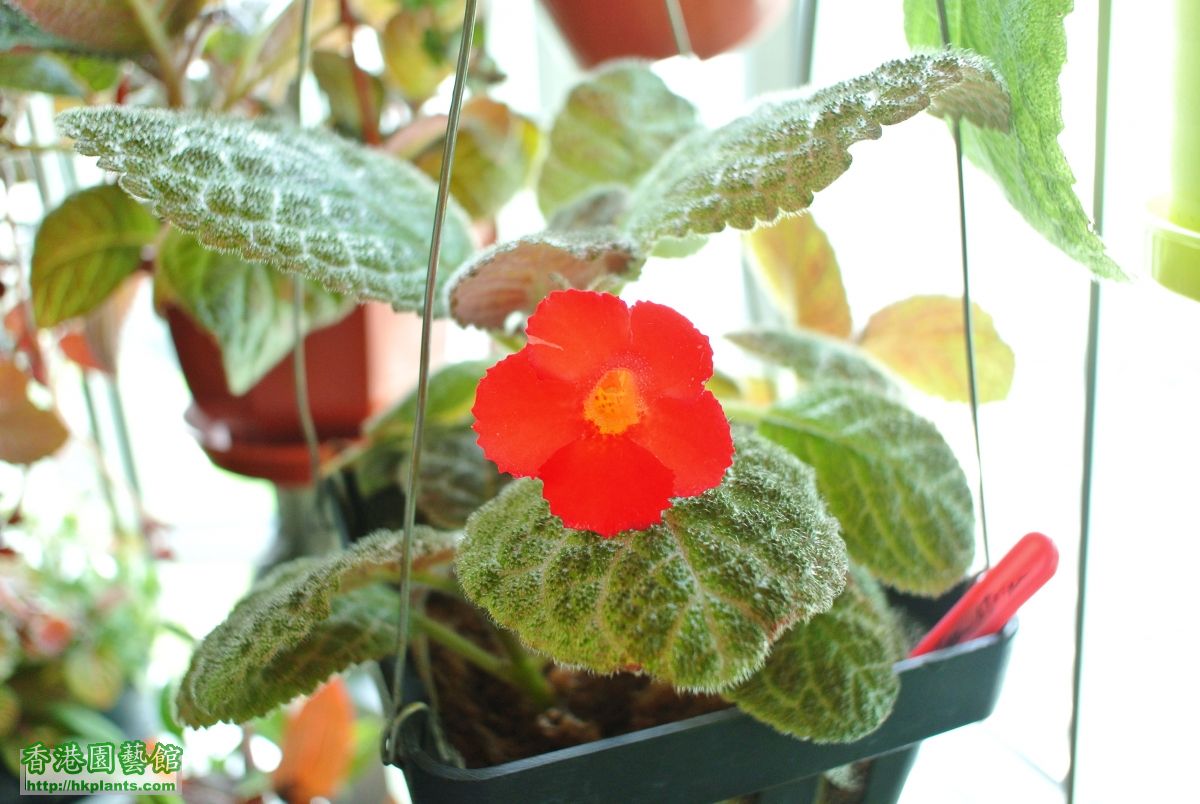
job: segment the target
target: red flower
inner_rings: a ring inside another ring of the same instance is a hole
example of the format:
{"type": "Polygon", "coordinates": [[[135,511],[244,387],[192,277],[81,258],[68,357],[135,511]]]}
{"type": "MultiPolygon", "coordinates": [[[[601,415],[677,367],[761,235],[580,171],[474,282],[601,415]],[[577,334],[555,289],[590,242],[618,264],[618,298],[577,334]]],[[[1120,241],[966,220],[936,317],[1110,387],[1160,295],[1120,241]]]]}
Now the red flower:
{"type": "Polygon", "coordinates": [[[716,399],[703,385],[713,372],[711,344],[688,320],[670,308],[644,301],[629,307],[614,295],[569,289],[550,294],[528,319],[526,348],[494,365],[479,384],[474,409],[479,445],[500,470],[517,476],[541,477],[549,507],[568,527],[591,530],[606,536],[658,523],[671,497],[696,495],[719,484],[733,457],[729,423],[716,399]]]}

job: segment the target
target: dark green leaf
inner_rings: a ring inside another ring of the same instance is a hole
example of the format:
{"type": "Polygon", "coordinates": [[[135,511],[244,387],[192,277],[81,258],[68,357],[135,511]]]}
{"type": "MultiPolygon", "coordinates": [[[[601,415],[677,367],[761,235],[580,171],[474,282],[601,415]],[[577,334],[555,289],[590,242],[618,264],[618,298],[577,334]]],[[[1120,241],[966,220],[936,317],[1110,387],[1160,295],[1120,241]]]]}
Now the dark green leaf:
{"type": "Polygon", "coordinates": [[[840,523],[850,557],[891,587],[919,594],[939,595],[961,580],[973,557],[974,525],[971,492],[955,456],[934,426],[902,405],[862,386],[814,385],[796,399],[770,410],[759,429],[816,469],[819,490],[840,523]]]}
{"type": "Polygon", "coordinates": [[[697,497],[678,499],[659,525],[605,539],[594,533],[564,528],[542,497],[540,480],[517,479],[470,519],[456,566],[463,589],[501,624],[516,631],[524,642],[561,662],[608,674],[634,665],[683,689],[720,690],[742,681],[762,664],[772,642],[790,625],[828,609],[842,587],[847,562],[835,520],[826,513],[810,469],[767,441],[749,434],[738,437],[736,458],[722,485],[697,497]]]}

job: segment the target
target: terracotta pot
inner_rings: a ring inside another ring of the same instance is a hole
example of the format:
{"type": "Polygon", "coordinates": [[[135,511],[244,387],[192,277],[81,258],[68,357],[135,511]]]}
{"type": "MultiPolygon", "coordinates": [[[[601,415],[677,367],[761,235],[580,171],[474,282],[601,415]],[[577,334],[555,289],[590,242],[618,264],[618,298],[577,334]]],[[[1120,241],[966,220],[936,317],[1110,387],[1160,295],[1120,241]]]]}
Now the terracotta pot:
{"type": "MultiPolygon", "coordinates": [[[[180,309],[168,308],[166,315],[178,357],[194,401],[185,415],[207,455],[220,467],[243,475],[268,479],[285,486],[309,483],[309,460],[296,406],[291,360],[285,358],[245,395],[233,396],[227,386],[216,341],[180,309]]],[[[328,442],[357,438],[363,421],[398,401],[415,383],[420,332],[420,319],[411,313],[395,313],[387,304],[363,304],[337,324],[312,332],[306,339],[306,363],[311,410],[323,446],[333,446],[328,442]]],[[[435,339],[435,354],[441,351],[435,339]]]]}
{"type": "MultiPolygon", "coordinates": [[[[677,49],[664,0],[541,0],[580,63],[587,68],[606,61],[626,57],[657,59],[677,55],[677,49]]],[[[790,5],[790,0],[679,0],[693,51],[703,59],[734,49],[779,21],[790,5]]]]}

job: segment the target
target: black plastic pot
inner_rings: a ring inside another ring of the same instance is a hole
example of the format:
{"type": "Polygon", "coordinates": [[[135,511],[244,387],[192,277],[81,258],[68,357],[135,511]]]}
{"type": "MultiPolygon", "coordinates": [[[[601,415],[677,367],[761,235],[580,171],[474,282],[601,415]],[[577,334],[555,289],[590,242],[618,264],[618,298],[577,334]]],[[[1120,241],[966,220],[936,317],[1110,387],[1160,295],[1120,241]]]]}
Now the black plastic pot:
{"type": "Polygon", "coordinates": [[[985,718],[994,710],[1017,625],[1011,621],[1001,633],[898,663],[902,687],[892,715],[875,733],[849,744],[815,744],[787,737],[734,708],[487,768],[462,769],[441,762],[432,754],[427,711],[408,718],[401,733],[404,769],[413,800],[418,804],[453,802],[529,804],[535,802],[582,804],[589,802],[653,802],[657,804],[712,802],[757,792],[763,804],[812,801],[822,771],[875,756],[865,801],[875,804],[897,801],[921,740],[985,718]]]}

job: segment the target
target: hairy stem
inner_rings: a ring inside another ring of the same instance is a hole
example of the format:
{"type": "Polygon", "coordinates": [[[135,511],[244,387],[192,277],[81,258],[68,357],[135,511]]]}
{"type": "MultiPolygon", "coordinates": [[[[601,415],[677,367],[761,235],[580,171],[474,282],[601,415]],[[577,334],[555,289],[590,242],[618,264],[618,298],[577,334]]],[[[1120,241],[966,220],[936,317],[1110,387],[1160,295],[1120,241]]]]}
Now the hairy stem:
{"type": "Polygon", "coordinates": [[[519,681],[520,686],[542,711],[556,704],[556,696],[551,686],[541,671],[540,663],[528,652],[512,632],[498,626],[495,631],[510,659],[513,674],[519,681]]]}

